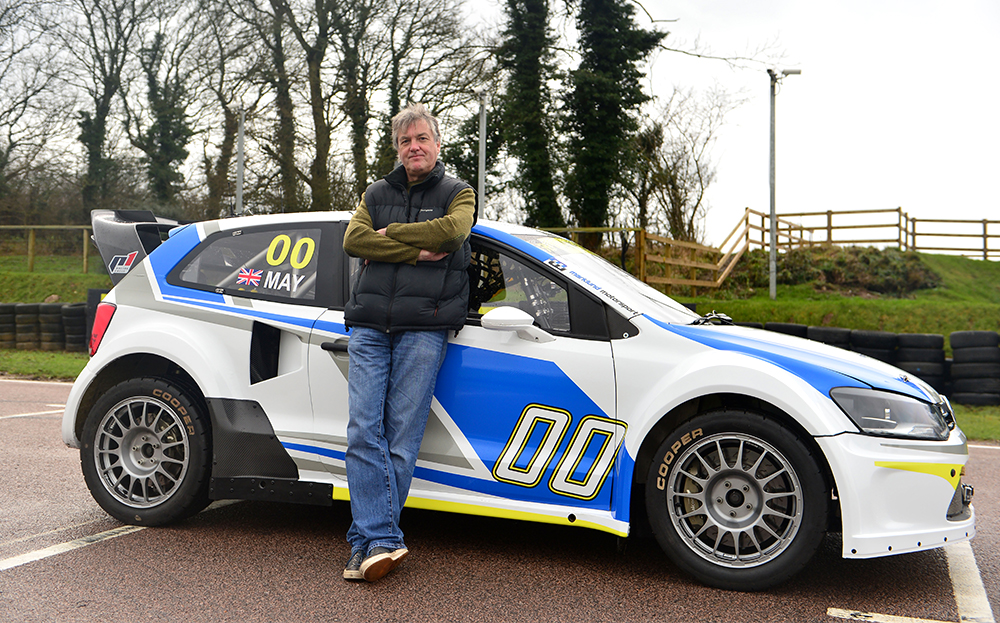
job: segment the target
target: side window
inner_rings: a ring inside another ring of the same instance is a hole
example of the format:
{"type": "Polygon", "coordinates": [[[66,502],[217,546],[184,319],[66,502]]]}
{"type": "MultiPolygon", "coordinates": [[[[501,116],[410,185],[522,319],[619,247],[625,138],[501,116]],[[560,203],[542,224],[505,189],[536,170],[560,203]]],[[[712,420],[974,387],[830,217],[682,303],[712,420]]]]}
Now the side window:
{"type": "Polygon", "coordinates": [[[321,237],[321,228],[288,229],[284,228],[252,231],[237,230],[220,235],[209,240],[181,265],[175,275],[180,284],[221,292],[235,296],[310,303],[316,299],[321,237]]]}
{"type": "Polygon", "coordinates": [[[470,266],[470,316],[478,317],[496,307],[507,306],[518,307],[532,316],[540,327],[548,331],[570,332],[569,296],[565,286],[558,283],[512,255],[484,246],[474,245],[470,266]]]}

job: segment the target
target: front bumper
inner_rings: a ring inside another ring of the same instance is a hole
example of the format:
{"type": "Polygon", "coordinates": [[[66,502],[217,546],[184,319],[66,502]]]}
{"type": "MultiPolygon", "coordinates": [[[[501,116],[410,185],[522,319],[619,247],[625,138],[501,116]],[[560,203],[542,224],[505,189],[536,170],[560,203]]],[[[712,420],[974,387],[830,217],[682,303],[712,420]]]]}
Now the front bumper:
{"type": "Polygon", "coordinates": [[[831,466],[841,507],[843,528],[843,556],[849,558],[868,558],[930,549],[970,539],[975,535],[975,512],[971,504],[972,488],[960,481],[968,455],[966,440],[960,430],[955,429],[948,440],[937,442],[877,437],[855,434],[845,434],[817,439],[831,466]]]}

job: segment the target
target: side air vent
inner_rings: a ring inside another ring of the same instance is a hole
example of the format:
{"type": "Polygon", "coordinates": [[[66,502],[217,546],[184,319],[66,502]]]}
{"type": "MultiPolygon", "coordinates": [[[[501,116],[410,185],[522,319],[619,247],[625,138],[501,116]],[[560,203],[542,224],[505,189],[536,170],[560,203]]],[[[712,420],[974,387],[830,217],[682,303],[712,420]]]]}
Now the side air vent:
{"type": "Polygon", "coordinates": [[[258,322],[254,322],[253,325],[250,349],[250,380],[252,385],[276,377],[278,372],[280,337],[280,329],[258,322]]]}

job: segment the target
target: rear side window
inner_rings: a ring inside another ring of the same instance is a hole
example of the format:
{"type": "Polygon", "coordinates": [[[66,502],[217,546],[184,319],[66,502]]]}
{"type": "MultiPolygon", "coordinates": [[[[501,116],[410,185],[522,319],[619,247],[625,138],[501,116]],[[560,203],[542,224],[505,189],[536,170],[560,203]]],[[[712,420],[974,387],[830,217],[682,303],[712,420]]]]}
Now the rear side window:
{"type": "Polygon", "coordinates": [[[212,237],[201,245],[172,272],[170,281],[180,285],[219,292],[236,296],[312,304],[317,298],[318,280],[324,278],[320,269],[321,229],[307,227],[223,232],[212,237]]]}

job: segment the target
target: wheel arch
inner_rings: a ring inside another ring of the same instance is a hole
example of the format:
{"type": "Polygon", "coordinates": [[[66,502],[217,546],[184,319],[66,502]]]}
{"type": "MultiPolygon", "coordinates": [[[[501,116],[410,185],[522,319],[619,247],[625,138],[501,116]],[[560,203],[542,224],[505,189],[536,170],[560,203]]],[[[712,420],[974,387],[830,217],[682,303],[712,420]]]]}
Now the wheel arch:
{"type": "MultiPolygon", "coordinates": [[[[807,430],[788,413],[767,401],[756,397],[732,393],[715,393],[696,397],[678,405],[663,415],[650,429],[642,441],[636,456],[631,482],[630,508],[629,512],[631,527],[641,535],[649,532],[644,491],[648,470],[657,449],[668,436],[686,422],[702,414],[722,409],[755,411],[773,418],[790,430],[806,445],[819,464],[828,492],[836,491],[836,483],[831,466],[825,454],[807,430]]],[[[830,530],[837,530],[839,525],[840,507],[839,503],[828,504],[830,530]]]]}
{"type": "Polygon", "coordinates": [[[132,353],[121,357],[109,363],[98,372],[81,397],[74,422],[74,428],[77,439],[81,439],[85,421],[92,408],[104,393],[119,383],[132,378],[151,377],[162,379],[178,385],[189,392],[200,408],[207,414],[207,403],[204,395],[197,383],[189,372],[171,360],[153,353],[132,353]]]}

